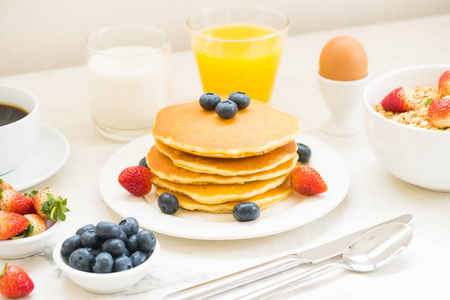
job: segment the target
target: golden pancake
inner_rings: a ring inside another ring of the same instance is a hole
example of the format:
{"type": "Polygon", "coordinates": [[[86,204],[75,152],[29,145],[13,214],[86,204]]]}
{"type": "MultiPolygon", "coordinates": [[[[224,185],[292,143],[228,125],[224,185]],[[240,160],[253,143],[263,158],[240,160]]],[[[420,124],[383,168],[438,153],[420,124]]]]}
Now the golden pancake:
{"type": "Polygon", "coordinates": [[[265,153],[282,146],[294,140],[300,129],[299,120],[295,117],[275,109],[271,106],[252,99],[250,106],[237,112],[236,116],[230,119],[221,119],[215,111],[208,111],[202,108],[197,101],[165,107],[157,113],[153,130],[153,136],[158,140],[171,147],[200,156],[237,158],[257,155],[265,153]]]}
{"type": "Polygon", "coordinates": [[[238,176],[257,173],[273,169],[279,165],[288,161],[297,156],[296,152],[297,148],[296,143],[292,141],[285,145],[263,155],[247,157],[238,159],[226,158],[222,159],[198,156],[172,148],[156,140],[155,141],[155,145],[162,153],[171,158],[173,164],[179,167],[187,169],[191,171],[214,174],[225,176],[238,176]]]}
{"type": "Polygon", "coordinates": [[[169,191],[185,195],[198,202],[208,204],[215,204],[246,199],[253,197],[281,185],[290,174],[288,174],[270,179],[249,182],[242,184],[237,184],[217,185],[213,184],[203,185],[193,185],[176,183],[162,179],[155,175],[152,176],[152,182],[155,186],[169,190],[169,191]]]}
{"type": "Polygon", "coordinates": [[[161,178],[172,182],[186,184],[242,184],[251,181],[268,179],[284,175],[292,171],[296,164],[298,157],[297,155],[290,160],[280,165],[273,169],[257,173],[239,176],[226,176],[202,173],[194,172],[175,166],[172,162],[170,158],[163,154],[154,146],[153,146],[147,155],[147,163],[152,171],[152,173],[161,178]]]}
{"type": "Polygon", "coordinates": [[[156,191],[159,195],[165,192],[173,193],[178,199],[180,207],[181,207],[187,210],[204,212],[211,213],[232,213],[233,207],[239,203],[244,201],[253,202],[259,206],[261,210],[262,210],[271,206],[286,198],[291,194],[292,190],[289,185],[289,180],[285,180],[283,184],[277,187],[266,192],[250,198],[243,201],[237,201],[229,202],[218,204],[206,204],[197,202],[186,196],[168,191],[168,190],[156,187],[156,191]]]}

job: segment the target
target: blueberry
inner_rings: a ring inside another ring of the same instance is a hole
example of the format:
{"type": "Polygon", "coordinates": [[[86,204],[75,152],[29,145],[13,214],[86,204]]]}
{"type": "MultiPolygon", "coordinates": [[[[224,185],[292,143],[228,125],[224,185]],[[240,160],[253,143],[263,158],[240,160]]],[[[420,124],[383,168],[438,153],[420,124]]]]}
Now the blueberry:
{"type": "Polygon", "coordinates": [[[260,214],[260,208],[255,203],[251,202],[241,202],[233,207],[233,217],[238,221],[250,221],[254,220],[258,218],[260,214]]]}
{"type": "Polygon", "coordinates": [[[144,252],[152,252],[154,249],[156,245],[156,238],[154,234],[150,231],[148,230],[140,230],[137,234],[136,236],[138,249],[144,252]]]}
{"type": "Polygon", "coordinates": [[[297,143],[297,153],[299,157],[298,160],[299,161],[303,163],[304,163],[308,162],[311,156],[311,149],[307,146],[301,143],[297,143]]]}
{"type": "Polygon", "coordinates": [[[148,257],[147,253],[140,251],[138,251],[134,253],[130,256],[133,266],[134,267],[135,267],[145,262],[148,258],[148,257]]]}
{"type": "Polygon", "coordinates": [[[111,254],[107,252],[100,252],[95,258],[92,268],[93,273],[111,273],[113,269],[114,261],[114,260],[111,254]]]}
{"type": "Polygon", "coordinates": [[[224,119],[228,119],[233,118],[236,114],[238,110],[238,107],[236,103],[230,100],[226,100],[221,102],[216,106],[216,112],[220,117],[224,119]]]}
{"type": "Polygon", "coordinates": [[[101,246],[97,248],[93,248],[90,250],[93,255],[96,256],[103,252],[101,248],[101,246]]]}
{"type": "Polygon", "coordinates": [[[95,226],[92,224],[88,224],[80,228],[76,231],[76,234],[81,236],[85,231],[91,230],[95,230],[95,226]]]}
{"type": "Polygon", "coordinates": [[[71,253],[78,249],[83,247],[82,243],[81,242],[81,237],[78,235],[74,235],[74,236],[67,238],[63,243],[61,248],[61,252],[64,256],[68,257],[72,254],[71,253]]]}
{"type": "Polygon", "coordinates": [[[250,97],[246,94],[242,92],[234,92],[229,95],[228,99],[236,103],[239,110],[241,110],[247,108],[250,104],[250,97]]]}
{"type": "Polygon", "coordinates": [[[113,256],[121,256],[124,252],[126,247],[124,242],[122,240],[118,239],[108,239],[101,246],[103,251],[106,252],[110,253],[113,256]]]}
{"type": "Polygon", "coordinates": [[[92,272],[92,266],[95,260],[95,256],[90,252],[88,248],[80,248],[71,253],[69,257],[69,266],[75,269],[82,271],[88,272],[92,272]]]}
{"type": "Polygon", "coordinates": [[[134,253],[134,252],[138,251],[137,236],[138,235],[132,235],[132,236],[128,238],[126,245],[127,245],[127,249],[128,249],[130,253],[134,253]]]}
{"type": "Polygon", "coordinates": [[[126,256],[121,256],[114,259],[113,272],[118,272],[127,270],[132,268],[133,267],[132,262],[130,258],[126,256]]]}
{"type": "Polygon", "coordinates": [[[133,235],[138,233],[139,229],[139,225],[138,221],[134,218],[133,217],[129,217],[120,221],[119,224],[120,228],[125,232],[128,238],[133,235]]]}
{"type": "Polygon", "coordinates": [[[120,239],[126,244],[128,238],[126,233],[122,230],[121,229],[121,234],[119,238],[120,239]]]}
{"type": "Polygon", "coordinates": [[[130,253],[128,249],[126,248],[125,247],[123,255],[126,256],[130,257],[130,253]]]}
{"type": "Polygon", "coordinates": [[[139,164],[137,165],[145,167],[149,169],[148,165],[147,164],[146,157],[143,157],[139,162],[139,164]]]}
{"type": "Polygon", "coordinates": [[[100,247],[103,242],[104,241],[100,238],[95,230],[87,230],[89,231],[85,231],[81,236],[81,242],[84,247],[91,248],[95,248],[100,247]]]}
{"type": "Polygon", "coordinates": [[[158,198],[157,202],[160,209],[163,213],[169,214],[173,214],[178,211],[179,207],[179,202],[177,198],[177,197],[170,193],[165,192],[167,193],[162,193],[158,198]]]}
{"type": "Polygon", "coordinates": [[[200,106],[206,110],[210,111],[215,110],[216,106],[221,100],[220,96],[214,93],[206,93],[201,96],[199,100],[200,104],[200,106]]]}
{"type": "Polygon", "coordinates": [[[102,221],[97,224],[96,229],[97,232],[99,237],[103,239],[120,238],[121,233],[121,229],[119,225],[114,223],[105,221],[102,221]]]}

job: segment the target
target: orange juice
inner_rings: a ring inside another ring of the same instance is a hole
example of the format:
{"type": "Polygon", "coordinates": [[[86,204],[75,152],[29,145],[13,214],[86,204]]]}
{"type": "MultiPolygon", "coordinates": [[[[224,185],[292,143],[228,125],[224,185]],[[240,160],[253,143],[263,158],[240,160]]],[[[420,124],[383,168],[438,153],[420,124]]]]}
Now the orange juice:
{"type": "Polygon", "coordinates": [[[270,100],[280,57],[282,52],[286,31],[280,32],[266,26],[247,24],[233,24],[212,27],[201,31],[199,35],[191,34],[193,50],[195,54],[203,86],[204,92],[211,92],[221,95],[228,95],[236,90],[248,94],[250,98],[266,102],[270,100]]]}

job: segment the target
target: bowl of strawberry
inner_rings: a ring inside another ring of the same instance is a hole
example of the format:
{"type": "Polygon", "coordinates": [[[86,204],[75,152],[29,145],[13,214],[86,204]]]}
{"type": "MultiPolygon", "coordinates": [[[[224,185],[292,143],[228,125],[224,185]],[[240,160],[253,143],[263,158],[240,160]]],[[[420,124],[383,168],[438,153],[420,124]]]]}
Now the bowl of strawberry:
{"type": "Polygon", "coordinates": [[[66,217],[65,213],[69,211],[67,207],[67,199],[63,198],[56,190],[46,189],[39,191],[34,191],[29,194],[23,194],[17,191],[8,183],[0,179],[0,258],[5,259],[16,259],[30,256],[39,252],[50,242],[53,235],[59,228],[62,221],[65,221],[66,217]]]}
{"type": "Polygon", "coordinates": [[[450,65],[446,64],[414,66],[391,71],[373,80],[367,87],[364,93],[364,114],[366,135],[370,146],[379,163],[390,173],[404,181],[427,189],[444,192],[450,192],[450,161],[447,156],[450,151],[450,65]]]}
{"type": "Polygon", "coordinates": [[[53,252],[54,261],[58,266],[74,283],[87,290],[95,293],[108,294],[124,291],[134,286],[148,273],[160,252],[160,246],[155,236],[150,230],[140,229],[138,221],[132,217],[128,217],[117,223],[102,221],[95,225],[88,224],[79,228],[74,235],[66,238],[56,245],[53,252]]]}

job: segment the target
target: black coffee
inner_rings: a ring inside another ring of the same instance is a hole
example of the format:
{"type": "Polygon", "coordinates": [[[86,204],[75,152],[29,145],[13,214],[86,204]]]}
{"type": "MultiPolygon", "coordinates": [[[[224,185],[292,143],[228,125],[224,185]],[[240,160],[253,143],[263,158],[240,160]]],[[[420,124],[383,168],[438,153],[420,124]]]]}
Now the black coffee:
{"type": "Polygon", "coordinates": [[[0,103],[0,126],[3,126],[12,123],[21,119],[28,115],[28,112],[21,108],[10,104],[0,103]]]}

